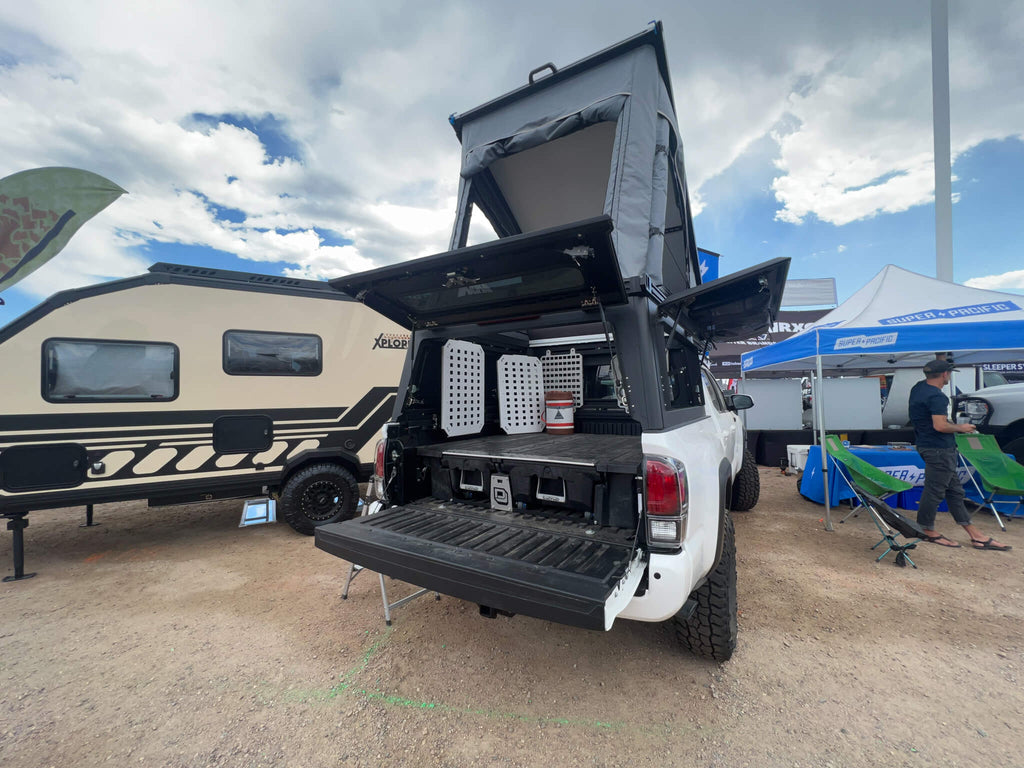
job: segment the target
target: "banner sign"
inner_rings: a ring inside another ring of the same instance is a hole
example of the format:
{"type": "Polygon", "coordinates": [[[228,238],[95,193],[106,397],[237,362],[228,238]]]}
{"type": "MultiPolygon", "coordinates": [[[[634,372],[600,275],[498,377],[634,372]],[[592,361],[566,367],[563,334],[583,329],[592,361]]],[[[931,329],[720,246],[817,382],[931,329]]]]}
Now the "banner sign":
{"type": "Polygon", "coordinates": [[[820,319],[831,311],[830,309],[819,309],[817,310],[806,310],[780,311],[769,333],[750,339],[719,344],[711,352],[710,361],[712,373],[718,378],[732,378],[738,376],[740,369],[740,357],[742,353],[770,345],[788,338],[811,327],[820,319]]]}
{"type": "Polygon", "coordinates": [[[932,309],[910,314],[879,319],[880,325],[893,325],[922,322],[940,319],[953,319],[971,316],[987,315],[1005,312],[1018,311],[1022,308],[1011,301],[971,305],[941,309],[932,309]]]}
{"type": "Polygon", "coordinates": [[[720,271],[719,266],[720,254],[702,249],[698,247],[698,261],[700,270],[701,284],[706,283],[719,277],[720,271]]]}
{"type": "Polygon", "coordinates": [[[83,224],[126,192],[109,180],[87,171],[71,168],[51,167],[23,171],[0,179],[0,291],[9,288],[44,264],[59,252],[83,224]]]}

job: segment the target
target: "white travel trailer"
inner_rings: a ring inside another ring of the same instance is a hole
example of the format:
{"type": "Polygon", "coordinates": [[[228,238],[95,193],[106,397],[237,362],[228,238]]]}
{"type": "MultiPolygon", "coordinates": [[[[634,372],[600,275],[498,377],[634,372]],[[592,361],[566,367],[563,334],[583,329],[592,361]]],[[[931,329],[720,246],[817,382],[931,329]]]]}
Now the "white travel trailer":
{"type": "Polygon", "coordinates": [[[145,498],[152,506],[221,498],[278,495],[280,516],[298,531],[309,535],[317,525],[351,517],[358,502],[357,482],[366,479],[372,464],[372,443],[392,411],[407,346],[407,331],[322,282],[160,263],[139,276],[59,293],[0,330],[0,513],[14,534],[14,578],[23,578],[23,531],[29,511],[84,504],[91,524],[92,504],[145,498]]]}

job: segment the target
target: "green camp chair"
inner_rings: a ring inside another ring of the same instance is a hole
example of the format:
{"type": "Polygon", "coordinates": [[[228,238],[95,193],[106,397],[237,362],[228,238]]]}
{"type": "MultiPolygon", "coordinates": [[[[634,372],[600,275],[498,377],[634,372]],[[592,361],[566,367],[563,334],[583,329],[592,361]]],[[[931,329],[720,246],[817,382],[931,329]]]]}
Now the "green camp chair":
{"type": "Polygon", "coordinates": [[[896,552],[895,566],[905,567],[907,563],[917,568],[907,553],[916,547],[918,541],[926,538],[924,531],[917,523],[892,509],[882,497],[908,490],[914,485],[893,477],[850,452],[836,435],[825,435],[825,449],[836,470],[853,492],[862,506],[868,510],[882,537],[871,549],[875,549],[885,542],[889,546],[875,561],[880,561],[891,551],[896,552]],[[900,534],[908,540],[901,543],[896,540],[900,534]]]}
{"type": "Polygon", "coordinates": [[[984,499],[983,504],[990,508],[1002,530],[1006,529],[995,507],[994,495],[1017,496],[1017,503],[1010,515],[1014,515],[1024,503],[1024,467],[1002,452],[994,436],[976,433],[955,434],[957,447],[965,467],[969,464],[974,467],[987,493],[982,492],[973,473],[971,475],[971,480],[979,494],[984,499]]]}

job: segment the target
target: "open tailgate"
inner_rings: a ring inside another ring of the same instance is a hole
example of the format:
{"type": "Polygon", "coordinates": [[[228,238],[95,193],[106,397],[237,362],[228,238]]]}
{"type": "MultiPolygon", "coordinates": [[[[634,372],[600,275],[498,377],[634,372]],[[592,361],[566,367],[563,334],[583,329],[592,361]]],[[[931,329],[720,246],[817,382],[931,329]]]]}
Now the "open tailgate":
{"type": "Polygon", "coordinates": [[[373,515],[318,527],[315,532],[316,547],[346,560],[415,585],[489,607],[589,629],[606,630],[636,592],[647,557],[633,546],[635,531],[584,526],[576,521],[562,521],[511,512],[503,512],[463,503],[428,498],[373,515]]]}

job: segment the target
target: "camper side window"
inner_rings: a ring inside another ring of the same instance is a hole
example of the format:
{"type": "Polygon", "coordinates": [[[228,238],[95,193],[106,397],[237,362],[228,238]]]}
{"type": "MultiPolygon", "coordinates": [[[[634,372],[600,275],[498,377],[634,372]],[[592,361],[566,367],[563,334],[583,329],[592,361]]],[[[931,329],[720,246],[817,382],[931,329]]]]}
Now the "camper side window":
{"type": "Polygon", "coordinates": [[[43,343],[43,371],[42,392],[44,399],[53,402],[98,402],[163,401],[175,399],[178,393],[178,348],[170,343],[137,342],[77,339],[50,339],[43,343]]]}
{"type": "Polygon", "coordinates": [[[703,394],[701,384],[701,376],[700,359],[695,349],[687,344],[681,344],[671,338],[666,340],[666,347],[659,357],[665,402],[667,409],[684,408],[703,404],[703,394]]]}
{"type": "Polygon", "coordinates": [[[228,375],[263,376],[318,376],[322,370],[322,340],[318,335],[232,330],[225,332],[223,339],[223,368],[228,375]]]}

